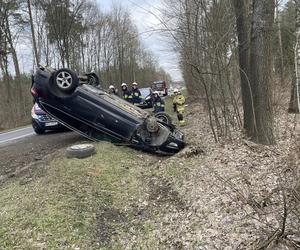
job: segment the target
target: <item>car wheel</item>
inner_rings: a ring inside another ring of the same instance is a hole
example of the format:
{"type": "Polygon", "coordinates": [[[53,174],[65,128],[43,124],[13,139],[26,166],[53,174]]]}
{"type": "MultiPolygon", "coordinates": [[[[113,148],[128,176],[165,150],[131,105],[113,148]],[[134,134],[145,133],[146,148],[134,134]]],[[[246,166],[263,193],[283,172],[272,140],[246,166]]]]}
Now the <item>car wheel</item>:
{"type": "Polygon", "coordinates": [[[92,155],[96,152],[95,147],[91,144],[79,144],[75,145],[68,147],[66,151],[67,153],[67,157],[70,158],[78,158],[80,159],[88,157],[92,155]]]}
{"type": "Polygon", "coordinates": [[[37,122],[33,121],[32,124],[33,130],[34,130],[36,134],[40,135],[45,133],[45,129],[39,126],[37,122]]]}
{"type": "Polygon", "coordinates": [[[88,78],[88,84],[92,86],[96,87],[100,85],[99,77],[94,73],[89,73],[87,74],[88,78]]]}
{"type": "Polygon", "coordinates": [[[71,70],[67,68],[63,68],[58,70],[54,73],[53,78],[54,86],[60,91],[64,93],[70,93],[74,91],[77,86],[78,86],[79,82],[77,75],[71,70]]]}
{"type": "Polygon", "coordinates": [[[163,112],[158,112],[160,113],[156,113],[155,116],[158,120],[160,120],[165,123],[169,125],[172,125],[172,120],[171,118],[167,113],[163,112]]]}

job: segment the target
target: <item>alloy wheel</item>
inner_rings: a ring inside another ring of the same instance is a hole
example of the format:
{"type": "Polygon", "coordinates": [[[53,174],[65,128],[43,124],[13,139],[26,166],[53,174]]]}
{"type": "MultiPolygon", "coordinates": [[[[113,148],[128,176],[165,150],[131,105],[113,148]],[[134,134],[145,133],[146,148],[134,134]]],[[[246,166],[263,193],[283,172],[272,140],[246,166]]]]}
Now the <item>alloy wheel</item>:
{"type": "Polygon", "coordinates": [[[62,89],[68,89],[72,84],[72,78],[71,74],[65,71],[63,71],[59,73],[56,78],[56,82],[58,87],[62,89]]]}

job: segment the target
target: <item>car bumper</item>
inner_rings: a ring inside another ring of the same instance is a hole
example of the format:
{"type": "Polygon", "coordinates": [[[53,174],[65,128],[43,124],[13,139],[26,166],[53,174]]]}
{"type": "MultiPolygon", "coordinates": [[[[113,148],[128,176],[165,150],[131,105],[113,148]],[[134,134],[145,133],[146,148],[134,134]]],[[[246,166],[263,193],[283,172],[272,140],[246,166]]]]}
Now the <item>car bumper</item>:
{"type": "Polygon", "coordinates": [[[169,136],[167,140],[161,145],[159,149],[159,153],[173,154],[177,153],[184,148],[185,144],[184,138],[184,134],[180,131],[178,130],[174,130],[169,136]]]}
{"type": "Polygon", "coordinates": [[[32,118],[32,122],[33,122],[37,123],[39,127],[45,130],[56,130],[63,129],[64,127],[63,125],[59,123],[55,120],[51,120],[41,121],[37,119],[32,118]]]}

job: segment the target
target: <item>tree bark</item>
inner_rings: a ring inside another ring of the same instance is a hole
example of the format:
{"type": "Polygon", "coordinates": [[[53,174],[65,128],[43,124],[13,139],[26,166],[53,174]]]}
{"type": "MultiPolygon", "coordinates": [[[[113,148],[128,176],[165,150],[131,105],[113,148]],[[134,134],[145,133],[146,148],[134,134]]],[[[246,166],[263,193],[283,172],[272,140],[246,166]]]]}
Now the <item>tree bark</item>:
{"type": "Polygon", "coordinates": [[[34,53],[35,59],[37,66],[39,65],[39,57],[36,43],[34,27],[33,22],[31,7],[31,3],[30,0],[27,0],[29,16],[31,29],[32,39],[34,53]]]}
{"type": "Polygon", "coordinates": [[[237,31],[238,37],[239,61],[240,74],[241,84],[242,100],[244,113],[244,129],[248,136],[252,135],[250,132],[254,122],[254,114],[253,99],[249,77],[250,75],[249,69],[249,65],[250,59],[249,60],[250,52],[250,21],[248,17],[250,12],[248,11],[249,5],[249,1],[233,0],[236,18],[237,31]]]}
{"type": "Polygon", "coordinates": [[[300,0],[295,0],[296,16],[296,31],[295,29],[296,37],[296,43],[294,52],[295,54],[295,61],[294,59],[295,65],[295,74],[292,80],[292,84],[291,95],[288,112],[291,113],[299,113],[300,111],[300,99],[299,101],[300,95],[299,85],[300,63],[300,0]]]}
{"type": "Polygon", "coordinates": [[[273,133],[273,121],[271,76],[272,60],[271,47],[272,29],[274,20],[275,0],[252,0],[252,24],[250,31],[249,26],[250,20],[248,19],[249,13],[248,8],[250,4],[249,0],[232,0],[235,10],[239,50],[239,60],[241,84],[242,98],[244,114],[244,128],[247,135],[254,141],[263,144],[275,144],[275,139],[273,133]]]}
{"type": "Polygon", "coordinates": [[[273,133],[273,124],[272,95],[271,77],[272,59],[271,61],[272,55],[271,47],[272,39],[272,30],[274,19],[274,13],[275,5],[273,0],[253,0],[253,12],[251,36],[250,61],[250,81],[252,89],[255,121],[252,125],[251,131],[251,136],[254,141],[264,144],[275,144],[275,139],[273,133]]]}
{"type": "Polygon", "coordinates": [[[6,38],[10,48],[9,47],[9,52],[11,53],[14,65],[16,77],[18,79],[20,79],[20,71],[18,59],[16,51],[14,47],[13,37],[12,36],[9,22],[8,18],[10,17],[6,16],[5,19],[6,25],[5,23],[6,30],[5,28],[6,34],[6,38]]]}
{"type": "Polygon", "coordinates": [[[284,70],[283,53],[282,35],[281,30],[281,18],[279,14],[279,4],[277,0],[276,7],[276,21],[278,29],[278,40],[280,56],[280,74],[281,86],[284,86],[284,70]]]}

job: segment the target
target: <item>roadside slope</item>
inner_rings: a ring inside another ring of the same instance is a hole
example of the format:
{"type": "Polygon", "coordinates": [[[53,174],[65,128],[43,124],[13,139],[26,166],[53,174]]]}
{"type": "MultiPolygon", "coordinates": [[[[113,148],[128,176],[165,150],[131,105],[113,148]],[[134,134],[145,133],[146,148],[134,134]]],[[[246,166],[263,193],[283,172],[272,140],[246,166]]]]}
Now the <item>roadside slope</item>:
{"type": "MultiPolygon", "coordinates": [[[[89,158],[80,160],[66,159],[64,151],[54,152],[44,167],[45,173],[25,183],[16,178],[2,186],[0,193],[0,204],[4,204],[0,209],[0,245],[6,248],[103,249],[193,249],[255,249],[267,242],[269,237],[281,228],[283,203],[278,186],[294,187],[295,174],[299,173],[299,139],[295,136],[293,128],[294,124],[292,117],[282,113],[278,119],[278,146],[261,146],[248,142],[238,132],[233,133],[233,141],[229,143],[215,144],[210,133],[206,115],[200,106],[193,104],[188,109],[188,125],[183,128],[187,136],[188,146],[181,152],[171,157],[160,157],[148,154],[125,147],[118,147],[106,142],[96,143],[98,153],[89,158]]],[[[293,232],[293,237],[297,237],[299,220],[293,213],[289,213],[286,226],[288,232],[293,232]]],[[[292,241],[283,238],[281,242],[293,249],[292,241]]],[[[288,206],[295,207],[295,202],[289,195],[288,206]]],[[[276,249],[273,245],[270,249],[276,249]]]]}

